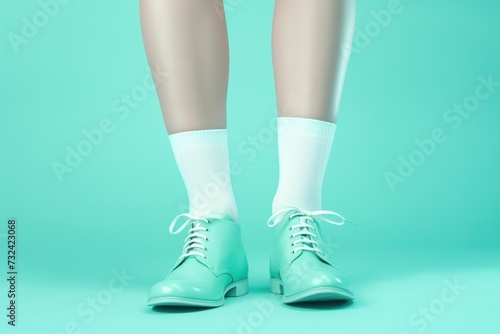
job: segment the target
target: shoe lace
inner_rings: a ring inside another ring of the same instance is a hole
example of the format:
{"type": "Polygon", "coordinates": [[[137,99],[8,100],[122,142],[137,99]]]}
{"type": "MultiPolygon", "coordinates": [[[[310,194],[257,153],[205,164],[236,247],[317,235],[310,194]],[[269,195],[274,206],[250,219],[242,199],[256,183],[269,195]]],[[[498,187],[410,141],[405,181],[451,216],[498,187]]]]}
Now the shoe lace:
{"type": "Polygon", "coordinates": [[[288,220],[299,217],[298,223],[290,226],[288,230],[292,232],[290,235],[290,240],[296,237],[300,237],[291,243],[291,248],[293,246],[292,255],[300,250],[309,251],[324,254],[324,253],[320,248],[319,238],[316,234],[317,229],[314,225],[318,223],[326,223],[334,225],[342,225],[346,222],[356,225],[355,223],[347,220],[337,212],[326,210],[307,211],[294,206],[287,206],[287,207],[277,212],[270,217],[267,224],[271,228],[285,221],[284,218],[288,217],[288,220]],[[340,221],[332,220],[333,219],[340,219],[340,221]]]}
{"type": "MultiPolygon", "coordinates": [[[[203,244],[210,239],[204,233],[209,232],[209,228],[202,225],[211,223],[211,219],[206,216],[198,216],[188,213],[183,213],[176,216],[169,226],[169,232],[172,234],[177,234],[184,230],[189,224],[192,227],[188,230],[188,234],[184,241],[183,249],[179,259],[180,260],[189,256],[197,256],[206,259],[206,255],[198,251],[198,249],[205,250],[205,251],[209,249],[203,244]],[[181,223],[181,224],[176,230],[176,226],[181,223]]],[[[209,213],[214,213],[217,211],[210,211],[209,213]]]]}

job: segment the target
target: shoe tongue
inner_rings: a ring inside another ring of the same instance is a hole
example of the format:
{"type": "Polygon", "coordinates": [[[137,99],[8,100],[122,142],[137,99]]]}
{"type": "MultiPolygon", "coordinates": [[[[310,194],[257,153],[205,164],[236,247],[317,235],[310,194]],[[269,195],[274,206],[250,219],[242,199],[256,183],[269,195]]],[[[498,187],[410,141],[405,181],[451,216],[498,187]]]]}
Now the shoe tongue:
{"type": "MultiPolygon", "coordinates": [[[[303,218],[305,216],[298,216],[296,222],[297,223],[307,223],[312,226],[314,224],[311,224],[311,220],[303,218]]],[[[300,236],[302,239],[313,240],[313,237],[310,235],[306,233],[305,234],[301,234],[300,236]]],[[[296,230],[299,232],[311,232],[311,229],[307,227],[300,227],[300,228],[296,230]]],[[[306,242],[302,244],[309,246],[309,247],[313,247],[315,246],[311,243],[306,242]]],[[[306,251],[302,253],[312,253],[316,256],[315,252],[307,251],[306,251]]]]}
{"type": "MultiPolygon", "coordinates": [[[[299,216],[298,218],[298,222],[301,223],[310,223],[310,220],[306,219],[303,218],[303,216],[299,216]]],[[[300,227],[300,231],[302,232],[303,231],[307,232],[310,231],[310,228],[304,227],[300,227]]],[[[312,239],[310,235],[306,234],[302,235],[303,238],[306,238],[310,240],[312,239]]]]}
{"type": "MultiPolygon", "coordinates": [[[[195,243],[199,243],[201,241],[197,238],[191,236],[195,233],[200,233],[197,231],[194,232],[190,233],[189,232],[188,236],[191,239],[188,241],[188,245],[190,246],[195,243]]],[[[203,224],[202,223],[201,221],[196,221],[191,223],[191,228],[198,227],[199,227],[203,224]]],[[[189,256],[188,256],[184,259],[189,259],[195,257],[195,255],[191,255],[189,256]]]]}

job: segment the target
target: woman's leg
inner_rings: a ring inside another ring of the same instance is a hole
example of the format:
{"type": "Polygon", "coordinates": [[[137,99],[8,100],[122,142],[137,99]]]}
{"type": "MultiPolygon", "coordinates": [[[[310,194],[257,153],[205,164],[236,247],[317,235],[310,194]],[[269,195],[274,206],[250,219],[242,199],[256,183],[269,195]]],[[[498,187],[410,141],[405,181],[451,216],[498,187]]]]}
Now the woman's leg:
{"type": "Polygon", "coordinates": [[[273,33],[273,58],[278,108],[279,184],[273,203],[273,214],[268,223],[274,230],[274,240],[270,262],[271,290],[276,293],[282,293],[284,302],[289,303],[353,298],[345,279],[332,263],[331,252],[326,248],[321,233],[321,224],[334,223],[343,224],[343,219],[334,212],[323,210],[321,201],[323,180],[333,141],[341,93],[349,55],[348,49],[353,37],[355,6],[354,0],[276,0],[273,33]]]}
{"type": "Polygon", "coordinates": [[[166,80],[156,88],[167,128],[170,134],[187,131],[211,129],[222,129],[226,127],[226,98],[228,82],[228,43],[226,23],[219,16],[213,5],[214,0],[140,0],[140,12],[143,37],[148,60],[152,69],[158,66],[163,72],[167,72],[166,80]]]}
{"type": "Polygon", "coordinates": [[[158,67],[167,74],[166,79],[157,86],[157,92],[166,125],[177,163],[188,191],[191,214],[202,215],[211,210],[223,210],[237,220],[237,213],[229,175],[229,163],[227,149],[226,118],[226,100],[228,81],[228,41],[226,23],[221,18],[221,6],[217,10],[212,0],[140,0],[140,14],[144,43],[149,64],[152,70],[158,67]],[[216,190],[211,189],[214,182],[217,186],[216,190]]]}
{"type": "Polygon", "coordinates": [[[275,212],[288,204],[298,206],[308,210],[316,210],[321,208],[321,189],[333,139],[341,95],[349,57],[348,47],[352,42],[355,17],[355,0],[276,0],[273,31],[273,59],[278,108],[280,171],[280,184],[272,207],[275,212]]]}
{"type": "Polygon", "coordinates": [[[237,211],[230,178],[226,125],[226,97],[228,81],[228,41],[225,21],[221,20],[222,0],[140,0],[141,21],[145,47],[150,67],[167,72],[167,79],[157,86],[157,92],[175,157],[187,190],[190,204],[189,213],[178,215],[170,224],[170,232],[176,234],[189,228],[182,253],[174,267],[165,278],[150,288],[148,302],[150,306],[164,305],[216,307],[223,305],[225,295],[238,296],[245,294],[248,288],[247,278],[248,266],[241,240],[240,227],[237,221],[237,211]]]}

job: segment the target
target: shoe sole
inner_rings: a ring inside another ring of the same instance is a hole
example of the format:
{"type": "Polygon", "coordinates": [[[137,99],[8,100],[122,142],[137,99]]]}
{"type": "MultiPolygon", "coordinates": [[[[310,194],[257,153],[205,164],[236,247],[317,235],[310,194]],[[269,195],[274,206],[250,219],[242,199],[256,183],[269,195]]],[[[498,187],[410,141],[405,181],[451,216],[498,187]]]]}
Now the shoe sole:
{"type": "Polygon", "coordinates": [[[248,279],[244,279],[237,282],[232,283],[227,286],[221,299],[216,301],[210,301],[194,299],[179,297],[158,297],[149,299],[147,305],[150,306],[179,306],[202,307],[218,307],[223,305],[225,301],[225,297],[237,297],[242,296],[248,293],[248,279]]]}
{"type": "MultiPolygon", "coordinates": [[[[283,296],[283,302],[287,304],[302,302],[331,301],[340,300],[353,300],[354,296],[352,292],[340,288],[328,287],[318,287],[303,291],[292,296],[283,296]]],[[[271,292],[276,294],[283,295],[283,286],[281,280],[271,278],[271,292]]]]}

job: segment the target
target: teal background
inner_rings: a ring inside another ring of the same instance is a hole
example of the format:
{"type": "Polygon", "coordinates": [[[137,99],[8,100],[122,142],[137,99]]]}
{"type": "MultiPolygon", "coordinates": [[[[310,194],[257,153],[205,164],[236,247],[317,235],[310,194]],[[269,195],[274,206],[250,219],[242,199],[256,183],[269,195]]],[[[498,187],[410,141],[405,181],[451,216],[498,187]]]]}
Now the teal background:
{"type": "MultiPolygon", "coordinates": [[[[454,130],[443,118],[447,110],[474,93],[481,76],[500,81],[498,1],[400,0],[401,11],[367,41],[362,34],[376,21],[373,13],[387,8],[391,1],[357,0],[356,38],[345,85],[337,131],[325,181],[324,205],[360,225],[333,228],[329,246],[337,251],[338,264],[350,277],[357,300],[351,305],[285,306],[268,292],[267,264],[271,234],[266,224],[278,178],[276,134],[271,129],[276,107],[271,57],[272,1],[254,0],[226,1],[231,67],[228,101],[228,123],[231,159],[238,167],[233,179],[250,267],[250,295],[228,300],[223,308],[200,311],[150,310],[145,305],[148,287],[165,275],[179,254],[183,239],[168,234],[168,225],[187,203],[187,197],[170,148],[156,93],[152,91],[125,116],[113,111],[113,102],[141,85],[148,75],[139,22],[137,1],[68,1],[27,44],[20,45],[17,54],[9,41],[9,32],[20,34],[23,17],[31,18],[42,9],[36,0],[1,2],[0,77],[0,262],[5,273],[7,218],[18,219],[18,316],[16,328],[8,327],[6,315],[0,315],[0,331],[12,333],[170,333],[273,333],[277,331],[328,333],[499,333],[500,286],[499,159],[500,87],[454,130]],[[418,148],[414,141],[429,138],[434,128],[442,128],[446,138],[409,176],[391,190],[384,173],[397,171],[400,155],[407,158],[418,148]],[[54,162],[64,163],[68,145],[74,149],[85,138],[81,131],[95,129],[103,119],[109,119],[113,128],[82,162],[59,180],[52,166],[54,162]],[[90,319],[77,313],[79,306],[105,289],[115,270],[123,269],[134,278],[90,319]],[[423,327],[410,322],[411,315],[439,299],[446,280],[456,280],[468,288],[423,327]],[[265,138],[255,156],[244,153],[251,136],[265,138]],[[265,313],[258,305],[268,305],[265,313]]],[[[1,310],[7,308],[7,281],[0,279],[1,310]]]]}

